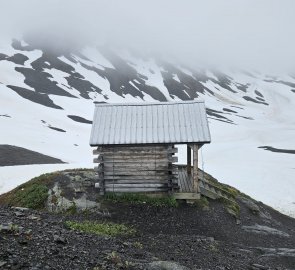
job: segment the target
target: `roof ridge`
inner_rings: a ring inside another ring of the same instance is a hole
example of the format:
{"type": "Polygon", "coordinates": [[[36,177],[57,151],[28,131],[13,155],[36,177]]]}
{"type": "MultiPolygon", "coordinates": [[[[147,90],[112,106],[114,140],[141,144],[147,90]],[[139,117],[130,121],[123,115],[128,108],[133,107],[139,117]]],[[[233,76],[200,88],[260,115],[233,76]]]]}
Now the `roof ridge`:
{"type": "Polygon", "coordinates": [[[196,99],[198,100],[180,101],[176,101],[158,102],[136,102],[118,103],[98,103],[94,102],[94,103],[96,107],[103,106],[140,106],[159,105],[169,105],[186,104],[201,103],[205,103],[205,101],[204,100],[196,99]]]}

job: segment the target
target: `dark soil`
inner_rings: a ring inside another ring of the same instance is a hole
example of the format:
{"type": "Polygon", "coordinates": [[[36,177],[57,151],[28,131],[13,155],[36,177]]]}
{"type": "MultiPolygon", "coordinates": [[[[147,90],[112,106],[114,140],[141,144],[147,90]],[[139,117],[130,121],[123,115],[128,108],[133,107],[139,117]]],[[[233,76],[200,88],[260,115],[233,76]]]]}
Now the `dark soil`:
{"type": "Polygon", "coordinates": [[[154,261],[161,260],[174,261],[191,269],[231,269],[235,270],[244,269],[295,269],[295,254],[268,254],[264,248],[287,248],[291,249],[295,247],[295,220],[285,216],[261,204],[259,206],[262,212],[254,214],[240,200],[241,212],[241,223],[237,225],[237,220],[226,212],[224,205],[217,201],[210,201],[210,208],[206,211],[195,205],[181,204],[178,208],[159,207],[121,203],[104,202],[101,210],[71,215],[67,214],[53,214],[28,210],[22,211],[12,208],[0,207],[0,224],[12,223],[15,227],[11,232],[0,231],[0,261],[3,265],[1,269],[143,269],[145,264],[154,261]],[[128,225],[136,229],[137,233],[130,237],[122,236],[113,238],[86,233],[81,233],[70,230],[64,225],[67,220],[78,221],[88,220],[113,222],[128,225]],[[247,232],[241,227],[256,224],[272,227],[289,234],[288,237],[247,232]]]}
{"type": "Polygon", "coordinates": [[[62,160],[51,157],[40,153],[23,148],[15,146],[9,145],[0,145],[0,166],[10,166],[19,165],[40,164],[53,164],[64,163],[62,160]]]}

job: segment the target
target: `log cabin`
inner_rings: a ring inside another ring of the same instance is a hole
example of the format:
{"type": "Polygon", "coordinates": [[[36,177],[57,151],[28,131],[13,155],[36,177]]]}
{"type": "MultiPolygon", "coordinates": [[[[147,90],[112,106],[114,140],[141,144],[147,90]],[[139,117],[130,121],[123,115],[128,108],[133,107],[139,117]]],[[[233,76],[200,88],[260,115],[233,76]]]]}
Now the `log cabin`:
{"type": "Polygon", "coordinates": [[[96,186],[99,190],[100,195],[110,192],[119,194],[124,193],[143,193],[153,195],[168,195],[180,199],[192,200],[200,198],[200,192],[198,170],[198,151],[203,145],[211,142],[210,134],[204,101],[190,101],[147,103],[129,103],[115,104],[99,103],[95,104],[95,108],[91,133],[90,145],[95,148],[92,153],[96,156],[93,161],[99,165],[95,168],[98,178],[96,186]],[[177,159],[176,155],[178,151],[176,145],[186,144],[187,148],[187,166],[176,166],[177,159]]]}

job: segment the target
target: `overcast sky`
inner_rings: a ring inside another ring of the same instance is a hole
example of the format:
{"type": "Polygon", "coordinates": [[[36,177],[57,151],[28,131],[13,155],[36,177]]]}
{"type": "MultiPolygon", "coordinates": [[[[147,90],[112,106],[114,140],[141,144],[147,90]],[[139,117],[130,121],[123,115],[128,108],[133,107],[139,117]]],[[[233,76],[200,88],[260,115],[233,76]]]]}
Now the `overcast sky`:
{"type": "Polygon", "coordinates": [[[160,0],[28,0],[0,0],[1,8],[0,35],[33,32],[39,38],[49,38],[48,42],[59,42],[64,45],[84,44],[98,44],[107,43],[114,46],[131,47],[135,48],[139,51],[152,51],[183,60],[191,64],[230,65],[237,65],[242,68],[274,68],[283,71],[295,70],[295,0],[289,0],[160,0]]]}

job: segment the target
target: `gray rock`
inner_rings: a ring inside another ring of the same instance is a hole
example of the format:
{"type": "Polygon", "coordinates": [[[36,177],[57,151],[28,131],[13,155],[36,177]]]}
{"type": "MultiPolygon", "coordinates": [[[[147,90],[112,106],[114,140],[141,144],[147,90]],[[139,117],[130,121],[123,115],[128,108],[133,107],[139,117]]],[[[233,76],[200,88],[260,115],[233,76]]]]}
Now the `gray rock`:
{"type": "Polygon", "coordinates": [[[18,232],[20,227],[11,223],[7,223],[9,224],[0,224],[0,232],[9,233],[18,232]]]}
{"type": "Polygon", "coordinates": [[[28,219],[35,220],[41,220],[41,217],[39,216],[34,215],[30,215],[29,217],[28,215],[28,219]]]}
{"type": "Polygon", "coordinates": [[[12,209],[23,212],[31,210],[29,208],[21,207],[11,207],[12,209]]]}
{"type": "Polygon", "coordinates": [[[246,206],[252,213],[257,214],[260,212],[260,208],[251,200],[247,198],[243,197],[239,197],[239,198],[246,206]]]}
{"type": "Polygon", "coordinates": [[[288,237],[290,236],[289,234],[279,230],[266,226],[255,224],[256,225],[248,226],[242,226],[242,230],[243,229],[248,232],[260,234],[271,235],[275,235],[284,237],[288,237]]]}
{"type": "Polygon", "coordinates": [[[252,264],[252,268],[259,270],[258,269],[264,270],[268,270],[270,268],[268,266],[264,266],[259,264],[252,264]]]}
{"type": "Polygon", "coordinates": [[[190,270],[190,268],[183,266],[175,262],[163,261],[157,261],[150,263],[146,265],[144,269],[147,270],[190,270]]]}
{"type": "Polygon", "coordinates": [[[18,217],[22,217],[26,215],[22,212],[18,211],[13,213],[18,217]]]}
{"type": "Polygon", "coordinates": [[[268,257],[290,257],[295,258],[295,249],[285,248],[270,248],[259,247],[255,248],[258,249],[263,255],[261,256],[268,257]]]}
{"type": "Polygon", "coordinates": [[[59,244],[66,244],[67,242],[67,241],[64,237],[56,235],[54,235],[54,242],[55,242],[59,244]]]}
{"type": "Polygon", "coordinates": [[[7,262],[5,261],[0,261],[0,267],[4,266],[7,262]]]}

